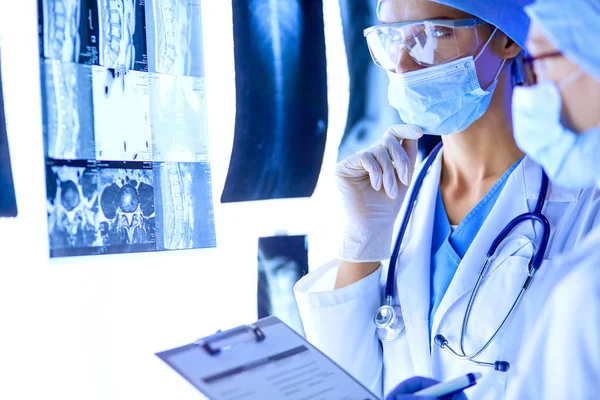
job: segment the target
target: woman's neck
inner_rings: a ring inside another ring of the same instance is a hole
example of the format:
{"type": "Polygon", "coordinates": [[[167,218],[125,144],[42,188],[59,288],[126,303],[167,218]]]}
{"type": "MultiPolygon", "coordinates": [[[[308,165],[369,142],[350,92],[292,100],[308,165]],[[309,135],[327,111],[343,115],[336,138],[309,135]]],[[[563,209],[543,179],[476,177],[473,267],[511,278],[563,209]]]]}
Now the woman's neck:
{"type": "Polygon", "coordinates": [[[506,77],[499,84],[486,113],[466,130],[462,132],[442,137],[444,145],[440,189],[448,217],[451,224],[459,224],[468,213],[485,195],[504,173],[523,156],[523,152],[518,148],[513,137],[511,105],[513,86],[505,83],[510,80],[506,77]]]}
{"type": "Polygon", "coordinates": [[[512,86],[507,87],[499,84],[496,92],[486,113],[465,131],[442,137],[444,148],[443,156],[442,181],[449,182],[463,181],[473,184],[491,179],[497,180],[506,170],[523,156],[523,152],[517,146],[513,135],[511,106],[512,86]]]}
{"type": "Polygon", "coordinates": [[[470,184],[491,179],[498,179],[506,170],[523,156],[523,152],[518,148],[512,135],[512,130],[498,129],[498,126],[492,128],[488,126],[480,130],[470,130],[443,138],[444,147],[443,160],[443,177],[442,181],[449,182],[463,181],[470,184]]]}

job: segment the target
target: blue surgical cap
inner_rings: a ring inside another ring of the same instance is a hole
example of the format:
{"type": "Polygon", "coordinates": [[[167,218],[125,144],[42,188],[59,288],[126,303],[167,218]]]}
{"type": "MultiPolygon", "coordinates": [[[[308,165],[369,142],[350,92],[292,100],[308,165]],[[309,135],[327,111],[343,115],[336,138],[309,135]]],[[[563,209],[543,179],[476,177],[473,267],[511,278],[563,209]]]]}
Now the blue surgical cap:
{"type": "Polygon", "coordinates": [[[597,48],[600,37],[600,2],[596,0],[537,0],[535,4],[527,7],[526,11],[537,24],[548,39],[567,57],[577,64],[580,68],[600,81],[600,52],[597,48]]]}
{"type": "MultiPolygon", "coordinates": [[[[517,43],[521,48],[525,49],[525,45],[529,28],[530,20],[525,10],[525,6],[534,0],[430,0],[456,9],[457,9],[482,19],[496,27],[517,43]]],[[[572,0],[562,0],[563,2],[572,0]]]]}

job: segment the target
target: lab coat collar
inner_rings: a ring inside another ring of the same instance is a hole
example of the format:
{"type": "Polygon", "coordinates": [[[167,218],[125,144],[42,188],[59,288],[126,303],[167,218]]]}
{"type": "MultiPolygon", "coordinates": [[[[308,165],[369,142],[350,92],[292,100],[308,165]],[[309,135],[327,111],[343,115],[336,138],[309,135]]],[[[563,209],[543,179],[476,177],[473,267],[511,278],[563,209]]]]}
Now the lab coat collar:
{"type": "MultiPolygon", "coordinates": [[[[522,162],[522,168],[520,173],[522,177],[522,181],[525,188],[524,190],[528,200],[537,200],[541,184],[541,174],[542,168],[529,157],[527,155],[522,162]]],[[[570,189],[550,183],[548,192],[547,201],[554,202],[570,202],[577,201],[583,192],[583,189],[570,189]]]]}

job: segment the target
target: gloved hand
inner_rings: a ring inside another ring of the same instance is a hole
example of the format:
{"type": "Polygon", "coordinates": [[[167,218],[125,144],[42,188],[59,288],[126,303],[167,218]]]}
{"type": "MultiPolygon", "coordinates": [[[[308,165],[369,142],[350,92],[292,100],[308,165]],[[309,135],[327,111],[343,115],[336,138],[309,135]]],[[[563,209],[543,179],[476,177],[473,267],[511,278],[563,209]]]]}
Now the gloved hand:
{"type": "Polygon", "coordinates": [[[391,244],[394,225],[413,175],[418,150],[416,141],[424,134],[420,128],[410,125],[396,125],[389,128],[381,139],[370,147],[341,161],[336,168],[336,181],[343,200],[345,216],[345,223],[339,259],[351,262],[377,262],[390,258],[391,244]]]}
{"type": "MultiPolygon", "coordinates": [[[[432,379],[417,376],[408,379],[400,383],[395,389],[390,392],[386,398],[386,400],[437,400],[433,398],[421,396],[415,396],[411,394],[440,382],[432,379]]],[[[451,395],[440,398],[442,400],[468,400],[466,396],[462,391],[451,395]]]]}

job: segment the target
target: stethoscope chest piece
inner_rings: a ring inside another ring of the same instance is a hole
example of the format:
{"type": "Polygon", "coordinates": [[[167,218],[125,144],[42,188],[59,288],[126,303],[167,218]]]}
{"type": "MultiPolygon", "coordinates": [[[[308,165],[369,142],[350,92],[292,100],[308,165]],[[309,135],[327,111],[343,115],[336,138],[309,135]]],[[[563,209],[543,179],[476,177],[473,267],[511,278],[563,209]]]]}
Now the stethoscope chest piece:
{"type": "Polygon", "coordinates": [[[399,306],[387,305],[382,305],[377,311],[374,316],[374,323],[376,327],[376,335],[383,341],[394,341],[405,329],[404,321],[401,315],[401,310],[399,306]]]}

